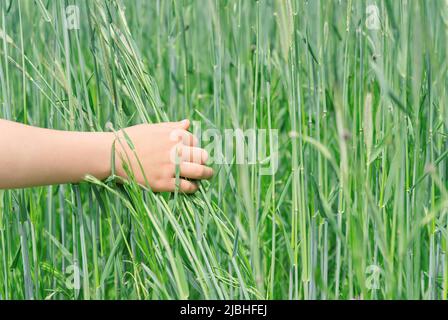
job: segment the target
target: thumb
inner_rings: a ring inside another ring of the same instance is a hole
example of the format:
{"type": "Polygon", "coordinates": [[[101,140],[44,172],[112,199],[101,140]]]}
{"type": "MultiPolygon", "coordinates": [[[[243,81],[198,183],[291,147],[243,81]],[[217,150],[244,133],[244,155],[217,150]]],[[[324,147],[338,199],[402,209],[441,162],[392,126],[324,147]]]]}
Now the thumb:
{"type": "Polygon", "coordinates": [[[186,130],[188,129],[190,125],[190,121],[187,119],[182,120],[177,122],[166,122],[162,124],[168,126],[170,127],[173,128],[180,128],[186,130]]]}
{"type": "Polygon", "coordinates": [[[185,120],[180,121],[177,123],[182,129],[186,130],[188,129],[190,125],[190,121],[187,119],[183,119],[185,120]]]}

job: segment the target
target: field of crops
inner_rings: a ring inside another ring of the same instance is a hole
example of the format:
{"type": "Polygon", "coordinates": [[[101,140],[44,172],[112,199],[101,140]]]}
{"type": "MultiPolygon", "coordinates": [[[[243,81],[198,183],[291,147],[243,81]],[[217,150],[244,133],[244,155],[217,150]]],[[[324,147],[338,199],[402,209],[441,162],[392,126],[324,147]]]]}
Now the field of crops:
{"type": "Polygon", "coordinates": [[[211,162],[216,175],[193,195],[153,193],[132,181],[120,185],[113,176],[103,182],[90,177],[80,185],[59,185],[19,190],[0,190],[0,299],[447,299],[448,295],[448,1],[438,0],[252,0],[1,0],[0,5],[0,118],[47,128],[84,131],[116,130],[133,124],[190,119],[204,147],[223,143],[225,132],[263,132],[255,142],[247,137],[244,151],[253,150],[257,159],[241,158],[237,146],[210,149],[211,158],[227,160],[211,162]]]}

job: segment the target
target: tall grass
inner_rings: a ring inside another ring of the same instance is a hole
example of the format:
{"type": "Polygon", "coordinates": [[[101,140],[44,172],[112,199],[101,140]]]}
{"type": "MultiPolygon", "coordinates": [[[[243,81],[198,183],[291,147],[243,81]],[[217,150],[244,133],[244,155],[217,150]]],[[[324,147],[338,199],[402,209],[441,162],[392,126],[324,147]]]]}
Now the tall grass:
{"type": "MultiPolygon", "coordinates": [[[[0,192],[0,299],[360,299],[446,299],[448,292],[447,218],[448,200],[448,122],[447,91],[448,7],[445,1],[404,0],[350,1],[317,0],[313,1],[289,0],[279,1],[157,0],[31,1],[22,0],[0,2],[0,117],[35,125],[68,130],[101,131],[143,122],[151,123],[188,117],[209,128],[274,129],[279,130],[279,169],[270,177],[261,174],[262,165],[215,165],[216,178],[203,184],[195,196],[156,194],[141,188],[134,182],[118,185],[112,177],[103,182],[90,177],[87,183],[0,192]],[[67,5],[77,5],[80,13],[80,30],[68,30],[63,23],[67,5]],[[366,28],[367,6],[373,4],[378,7],[380,30],[366,28]]],[[[272,135],[268,137],[268,150],[275,151],[272,135]]]]}

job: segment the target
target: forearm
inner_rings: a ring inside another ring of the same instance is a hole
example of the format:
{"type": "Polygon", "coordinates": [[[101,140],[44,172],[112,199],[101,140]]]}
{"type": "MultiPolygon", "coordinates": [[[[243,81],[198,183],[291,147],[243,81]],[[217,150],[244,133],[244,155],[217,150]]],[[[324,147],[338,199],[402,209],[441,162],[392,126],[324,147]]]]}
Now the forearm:
{"type": "Polygon", "coordinates": [[[110,173],[110,154],[114,136],[110,133],[74,132],[45,129],[28,126],[0,119],[0,189],[11,188],[17,188],[64,183],[74,183],[82,181],[86,175],[92,175],[99,179],[105,179],[110,173]]]}

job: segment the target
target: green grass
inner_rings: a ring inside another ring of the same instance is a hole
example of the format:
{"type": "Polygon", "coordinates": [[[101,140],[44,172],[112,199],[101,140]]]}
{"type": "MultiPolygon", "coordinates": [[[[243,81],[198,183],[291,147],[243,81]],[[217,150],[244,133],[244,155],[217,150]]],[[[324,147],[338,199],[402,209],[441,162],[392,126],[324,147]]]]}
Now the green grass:
{"type": "MultiPolygon", "coordinates": [[[[445,1],[403,0],[352,1],[320,0],[249,1],[237,0],[93,0],[0,1],[0,117],[39,126],[69,130],[106,131],[109,123],[116,129],[142,122],[156,122],[186,118],[201,121],[203,128],[277,129],[279,134],[279,167],[274,176],[261,175],[262,165],[215,165],[216,176],[193,196],[156,194],[143,190],[132,182],[119,186],[112,178],[102,182],[90,178],[88,183],[0,192],[0,299],[371,299],[447,299],[448,291],[448,153],[447,60],[448,44],[448,7],[445,1]],[[65,9],[70,3],[80,6],[80,30],[67,30],[62,22],[65,9]],[[376,3],[380,17],[380,30],[366,29],[366,6],[376,3]],[[79,268],[80,291],[72,288],[76,276],[72,267],[79,268]]],[[[267,146],[274,147],[271,135],[267,146]]]]}

